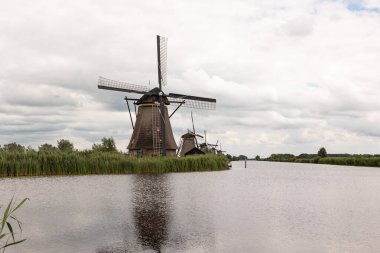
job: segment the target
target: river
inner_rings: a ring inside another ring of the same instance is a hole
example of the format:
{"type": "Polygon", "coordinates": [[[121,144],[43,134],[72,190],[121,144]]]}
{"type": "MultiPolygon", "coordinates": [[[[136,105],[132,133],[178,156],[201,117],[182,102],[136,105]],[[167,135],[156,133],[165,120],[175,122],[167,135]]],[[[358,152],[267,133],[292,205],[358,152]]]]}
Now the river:
{"type": "Polygon", "coordinates": [[[377,252],[380,248],[380,168],[355,167],[249,161],[246,169],[243,162],[233,162],[232,170],[215,172],[161,174],[157,175],[126,175],[8,178],[0,180],[0,202],[4,204],[14,195],[19,200],[25,197],[31,198],[16,214],[23,223],[23,236],[27,238],[26,242],[10,248],[5,252],[10,253],[36,252],[42,253],[84,252],[103,253],[136,252],[305,252],[377,252]]]}

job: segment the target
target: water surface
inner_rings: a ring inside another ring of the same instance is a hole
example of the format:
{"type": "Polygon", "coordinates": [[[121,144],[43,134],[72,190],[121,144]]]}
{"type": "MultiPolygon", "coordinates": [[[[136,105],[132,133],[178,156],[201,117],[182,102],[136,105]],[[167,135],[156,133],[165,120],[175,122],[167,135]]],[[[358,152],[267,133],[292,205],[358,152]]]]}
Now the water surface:
{"type": "Polygon", "coordinates": [[[52,253],[75,252],[113,253],[124,252],[377,252],[380,247],[380,168],[370,168],[323,165],[262,162],[251,161],[245,170],[243,162],[234,162],[231,170],[218,172],[182,173],[151,175],[129,175],[19,178],[0,179],[0,202],[5,204],[14,194],[19,200],[27,196],[32,200],[20,209],[18,216],[23,222],[23,234],[28,240],[6,252],[29,252],[52,253]]]}

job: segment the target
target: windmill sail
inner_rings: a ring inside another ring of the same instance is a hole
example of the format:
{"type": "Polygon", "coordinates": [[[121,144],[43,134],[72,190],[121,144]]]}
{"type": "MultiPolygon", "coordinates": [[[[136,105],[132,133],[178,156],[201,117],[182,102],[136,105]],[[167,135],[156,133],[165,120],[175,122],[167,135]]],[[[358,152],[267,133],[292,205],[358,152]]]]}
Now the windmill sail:
{"type": "MultiPolygon", "coordinates": [[[[158,74],[159,90],[162,90],[159,94],[159,98],[160,110],[162,113],[164,110],[164,104],[162,94],[163,96],[162,87],[163,85],[164,87],[167,83],[167,76],[166,72],[167,64],[166,58],[167,60],[167,38],[157,35],[157,48],[158,70],[158,74]]],[[[165,121],[163,117],[161,117],[160,122],[160,132],[161,136],[160,137],[162,141],[161,154],[161,155],[166,156],[166,138],[165,121]]]]}
{"type": "Polygon", "coordinates": [[[170,102],[179,103],[183,103],[183,107],[208,110],[215,110],[216,108],[216,100],[217,99],[194,96],[180,94],[170,93],[166,96],[170,99],[170,102]]]}
{"type": "Polygon", "coordinates": [[[158,72],[158,77],[160,86],[166,86],[167,84],[167,38],[157,35],[157,44],[158,72]]]}
{"type": "Polygon", "coordinates": [[[149,90],[147,86],[142,85],[132,84],[124,82],[117,81],[102,77],[99,77],[98,84],[98,88],[100,89],[104,89],[118,91],[134,93],[142,94],[146,94],[149,90]]]}

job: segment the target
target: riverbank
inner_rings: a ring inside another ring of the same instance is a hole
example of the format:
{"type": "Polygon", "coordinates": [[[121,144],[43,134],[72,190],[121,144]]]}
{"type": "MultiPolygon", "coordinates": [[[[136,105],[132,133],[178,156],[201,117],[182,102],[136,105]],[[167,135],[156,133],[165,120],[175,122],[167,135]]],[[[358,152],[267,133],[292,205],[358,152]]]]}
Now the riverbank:
{"type": "Polygon", "coordinates": [[[310,163],[327,164],[336,165],[357,166],[379,167],[380,167],[380,157],[324,157],[326,158],[322,158],[300,159],[296,159],[295,162],[300,163],[310,163]]]}
{"type": "Polygon", "coordinates": [[[303,158],[289,157],[283,157],[280,159],[265,159],[265,161],[280,162],[285,162],[304,163],[325,164],[336,165],[355,166],[376,167],[380,167],[380,157],[376,156],[363,156],[341,157],[320,157],[316,156],[316,157],[303,158]]]}
{"type": "Polygon", "coordinates": [[[183,157],[182,158],[172,157],[151,157],[137,158],[118,152],[103,152],[81,151],[75,152],[0,152],[0,177],[38,176],[59,175],[77,175],[100,174],[122,174],[145,173],[191,172],[200,171],[212,171],[228,169],[228,161],[225,157],[212,155],[183,157]]]}

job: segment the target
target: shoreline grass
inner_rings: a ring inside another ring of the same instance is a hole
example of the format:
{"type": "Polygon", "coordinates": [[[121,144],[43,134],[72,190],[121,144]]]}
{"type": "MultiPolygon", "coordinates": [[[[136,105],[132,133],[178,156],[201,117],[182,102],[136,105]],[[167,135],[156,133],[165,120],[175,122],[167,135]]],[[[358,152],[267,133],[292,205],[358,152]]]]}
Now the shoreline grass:
{"type": "Polygon", "coordinates": [[[293,162],[300,163],[308,163],[325,164],[336,165],[353,166],[374,167],[380,167],[380,157],[326,157],[322,158],[307,158],[297,159],[293,162]]]}
{"type": "Polygon", "coordinates": [[[188,172],[203,171],[215,171],[228,169],[228,162],[225,157],[212,155],[184,157],[183,158],[171,157],[149,157],[137,158],[118,152],[100,152],[88,151],[66,152],[6,152],[2,151],[0,154],[0,177],[40,176],[59,175],[80,175],[103,174],[125,174],[148,173],[188,172]]]}

